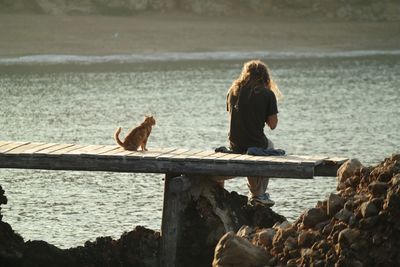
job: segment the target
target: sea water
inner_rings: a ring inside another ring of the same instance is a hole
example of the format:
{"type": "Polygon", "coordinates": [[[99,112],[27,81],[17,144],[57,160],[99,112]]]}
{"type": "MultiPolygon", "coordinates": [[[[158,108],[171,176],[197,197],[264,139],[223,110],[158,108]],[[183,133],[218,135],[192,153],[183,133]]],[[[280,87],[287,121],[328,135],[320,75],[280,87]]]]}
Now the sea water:
{"type": "MultiPolygon", "coordinates": [[[[338,156],[357,158],[366,165],[376,164],[391,154],[400,152],[400,55],[395,51],[358,51],[354,52],[324,54],[234,53],[168,53],[153,55],[74,56],[47,55],[0,59],[0,140],[114,145],[113,134],[117,126],[122,126],[123,134],[143,120],[144,115],[153,114],[157,122],[149,139],[148,148],[167,147],[210,149],[227,144],[227,137],[229,121],[225,103],[227,89],[239,74],[244,61],[255,57],[265,59],[285,98],[279,102],[279,125],[274,131],[265,129],[266,135],[280,148],[291,154],[338,156]]],[[[80,245],[99,236],[109,235],[115,238],[139,224],[158,231],[161,223],[163,188],[163,174],[141,174],[0,169],[0,183],[7,193],[8,204],[2,206],[3,219],[27,240],[44,240],[63,248],[80,245]]],[[[336,189],[336,177],[317,177],[312,180],[288,179],[271,179],[269,191],[276,204],[273,209],[293,222],[306,208],[310,208],[336,189]]],[[[225,188],[247,195],[246,178],[228,180],[225,188]]]]}

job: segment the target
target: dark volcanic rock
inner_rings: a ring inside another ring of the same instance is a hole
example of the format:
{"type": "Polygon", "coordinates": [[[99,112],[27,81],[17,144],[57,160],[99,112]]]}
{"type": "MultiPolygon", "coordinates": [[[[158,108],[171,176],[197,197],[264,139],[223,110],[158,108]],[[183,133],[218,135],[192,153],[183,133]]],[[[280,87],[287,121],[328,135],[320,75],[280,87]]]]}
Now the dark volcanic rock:
{"type": "Polygon", "coordinates": [[[9,224],[2,221],[1,208],[1,204],[7,204],[7,199],[5,195],[4,196],[4,191],[0,184],[0,266],[14,266],[18,264],[23,256],[24,244],[23,238],[14,232],[9,224]]]}
{"type": "MultiPolygon", "coordinates": [[[[6,267],[10,266],[39,267],[45,266],[63,267],[116,266],[149,266],[154,267],[159,266],[159,259],[158,254],[160,237],[160,233],[141,227],[136,227],[133,231],[123,234],[120,239],[114,240],[109,237],[105,237],[97,238],[95,242],[86,242],[85,247],[80,247],[68,249],[61,249],[46,242],[42,241],[30,241],[24,242],[23,238],[21,237],[12,230],[11,226],[0,219],[0,267],[6,267]]],[[[0,204],[6,204],[6,199],[4,195],[4,190],[0,187],[0,204]]]]}
{"type": "Polygon", "coordinates": [[[308,210],[304,213],[303,222],[304,227],[309,228],[316,226],[319,223],[327,220],[329,218],[328,217],[325,210],[318,208],[313,208],[308,210]]]}

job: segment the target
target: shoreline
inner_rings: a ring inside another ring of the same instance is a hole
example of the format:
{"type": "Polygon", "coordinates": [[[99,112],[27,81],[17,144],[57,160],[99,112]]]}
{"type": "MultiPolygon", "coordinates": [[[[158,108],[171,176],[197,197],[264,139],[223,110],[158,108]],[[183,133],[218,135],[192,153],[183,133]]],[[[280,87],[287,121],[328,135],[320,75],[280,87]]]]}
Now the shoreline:
{"type": "Polygon", "coordinates": [[[345,51],[384,50],[400,50],[400,27],[398,22],[355,22],[309,19],[289,19],[255,16],[250,18],[242,17],[205,17],[182,13],[155,14],[151,13],[125,17],[97,16],[82,15],[76,16],[61,16],[24,14],[4,15],[0,16],[0,33],[3,40],[0,44],[0,57],[14,57],[30,55],[55,54],[92,56],[97,55],[132,54],[178,52],[251,52],[258,51],[302,53],[307,52],[319,53],[345,51]]]}
{"type": "Polygon", "coordinates": [[[12,56],[0,57],[0,66],[34,65],[39,64],[43,65],[68,64],[83,64],[87,65],[98,64],[132,64],[139,63],[194,62],[233,61],[237,61],[246,60],[250,58],[256,58],[264,60],[307,60],[330,59],[363,58],[388,57],[396,57],[400,56],[400,49],[398,50],[360,50],[344,51],[322,52],[281,52],[259,51],[237,52],[239,51],[221,51],[199,52],[148,52],[125,54],[95,55],[61,54],[38,54],[22,56],[12,56]]]}

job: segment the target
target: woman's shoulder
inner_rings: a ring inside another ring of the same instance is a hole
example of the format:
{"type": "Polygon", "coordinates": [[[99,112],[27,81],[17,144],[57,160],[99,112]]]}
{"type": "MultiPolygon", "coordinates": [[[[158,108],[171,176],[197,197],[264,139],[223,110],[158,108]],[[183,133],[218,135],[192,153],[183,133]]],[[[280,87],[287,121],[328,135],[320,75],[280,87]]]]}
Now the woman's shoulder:
{"type": "Polygon", "coordinates": [[[260,87],[255,90],[260,93],[264,96],[269,98],[271,97],[275,97],[275,95],[273,91],[266,87],[260,87]]]}

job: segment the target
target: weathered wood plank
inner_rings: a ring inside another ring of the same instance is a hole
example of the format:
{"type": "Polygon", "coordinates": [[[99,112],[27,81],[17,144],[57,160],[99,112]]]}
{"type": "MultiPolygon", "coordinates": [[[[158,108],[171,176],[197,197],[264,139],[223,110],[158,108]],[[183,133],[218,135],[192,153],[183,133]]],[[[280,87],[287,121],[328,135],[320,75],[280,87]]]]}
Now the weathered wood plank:
{"type": "Polygon", "coordinates": [[[35,152],[34,154],[39,155],[45,155],[43,156],[49,155],[49,154],[58,150],[65,149],[65,148],[75,146],[72,144],[58,144],[54,146],[35,152]]]}
{"type": "Polygon", "coordinates": [[[329,157],[325,159],[324,158],[323,163],[330,162],[335,163],[339,163],[341,164],[348,160],[348,158],[340,157],[329,157]]]}
{"type": "Polygon", "coordinates": [[[64,154],[70,152],[68,151],[76,150],[83,147],[84,146],[78,145],[74,145],[72,146],[68,146],[64,148],[49,152],[49,153],[47,154],[56,156],[59,155],[64,154]]]}
{"type": "Polygon", "coordinates": [[[70,155],[79,155],[85,153],[93,152],[98,150],[104,147],[104,145],[88,145],[86,146],[81,146],[76,149],[71,150],[65,153],[65,154],[70,155]]]}
{"type": "Polygon", "coordinates": [[[228,162],[240,156],[241,156],[241,154],[229,153],[224,153],[226,154],[222,156],[215,159],[216,162],[228,162]]]}
{"type": "Polygon", "coordinates": [[[97,157],[99,155],[103,155],[101,154],[106,153],[117,149],[121,147],[115,146],[105,146],[103,147],[98,149],[94,151],[85,152],[81,153],[81,157],[97,157]]]}
{"type": "Polygon", "coordinates": [[[163,154],[157,157],[156,159],[161,160],[167,160],[173,158],[173,157],[184,153],[190,150],[188,149],[176,149],[171,152],[163,154]]]}
{"type": "Polygon", "coordinates": [[[8,144],[7,144],[1,147],[0,148],[0,153],[5,153],[19,147],[23,146],[27,144],[29,144],[29,142],[13,142],[8,144]]]}
{"type": "Polygon", "coordinates": [[[232,159],[231,161],[233,162],[237,162],[248,161],[249,163],[251,162],[255,162],[257,161],[257,157],[256,156],[246,155],[248,154],[243,154],[238,157],[232,159]]]}
{"type": "Polygon", "coordinates": [[[175,161],[182,161],[183,159],[184,158],[188,156],[187,152],[188,153],[190,149],[183,148],[181,149],[177,149],[169,153],[164,154],[156,158],[159,160],[166,160],[164,159],[175,161]]]}
{"type": "Polygon", "coordinates": [[[174,155],[169,159],[176,161],[180,161],[184,160],[197,153],[201,152],[201,150],[197,149],[191,149],[193,150],[188,150],[184,152],[179,154],[174,155]]]}
{"type": "MultiPolygon", "coordinates": [[[[111,156],[118,157],[122,157],[117,155],[117,154],[122,152],[126,151],[125,149],[121,147],[118,147],[114,149],[106,152],[100,153],[94,153],[97,154],[97,157],[113,157],[111,156]]],[[[129,151],[130,153],[133,151],[129,151]]]]}
{"type": "Polygon", "coordinates": [[[161,231],[161,248],[160,246],[161,261],[160,266],[171,267],[180,266],[176,264],[178,259],[177,250],[182,239],[182,226],[184,223],[182,213],[182,211],[186,209],[190,202],[190,198],[187,192],[190,186],[190,179],[184,176],[178,177],[174,177],[167,174],[165,180],[163,208],[161,231]]]}
{"type": "Polygon", "coordinates": [[[273,163],[280,164],[284,164],[282,165],[289,164],[311,164],[315,165],[315,161],[308,160],[304,160],[296,157],[288,156],[256,156],[256,158],[254,158],[254,161],[261,162],[273,163]]]}
{"type": "Polygon", "coordinates": [[[215,151],[209,150],[205,150],[207,151],[202,151],[200,152],[187,157],[186,159],[192,161],[201,161],[202,158],[210,156],[216,153],[215,151]]]}
{"type": "Polygon", "coordinates": [[[106,147],[103,145],[88,145],[78,148],[78,149],[67,152],[67,154],[76,154],[91,153],[95,154],[99,149],[106,147]]]}
{"type": "Polygon", "coordinates": [[[1,147],[10,143],[12,142],[8,141],[0,141],[0,147],[1,147]]]}
{"type": "Polygon", "coordinates": [[[142,158],[143,151],[132,151],[124,150],[124,151],[117,153],[116,153],[112,156],[124,156],[128,157],[128,155],[130,159],[134,159],[134,158],[138,159],[142,158]]]}
{"type": "Polygon", "coordinates": [[[109,157],[83,158],[79,156],[69,155],[62,155],[58,157],[51,157],[39,154],[32,154],[8,155],[0,154],[0,168],[46,169],[53,170],[67,170],[100,171],[131,172],[154,173],[179,173],[212,175],[223,176],[267,176],[279,178],[312,178],[314,173],[314,166],[294,164],[289,165],[269,164],[259,164],[255,166],[246,162],[242,162],[234,163],[230,162],[226,163],[218,163],[213,161],[184,161],[133,159],[131,160],[127,157],[109,157]]]}
{"type": "Polygon", "coordinates": [[[217,152],[208,156],[205,156],[201,158],[201,161],[213,161],[217,160],[217,159],[222,157],[226,155],[226,153],[217,152]]]}
{"type": "Polygon", "coordinates": [[[172,152],[178,149],[176,148],[160,148],[158,149],[154,149],[146,151],[142,153],[142,158],[145,159],[150,160],[155,159],[160,156],[164,154],[167,154],[172,152]]]}
{"type": "Polygon", "coordinates": [[[24,153],[26,151],[39,146],[44,144],[40,143],[28,143],[28,144],[21,146],[15,148],[7,151],[6,153],[9,154],[17,154],[24,153]]]}
{"type": "Polygon", "coordinates": [[[315,166],[315,176],[327,176],[334,177],[337,175],[337,171],[342,164],[349,159],[341,157],[330,157],[325,159],[321,162],[321,163],[315,166]]]}
{"type": "Polygon", "coordinates": [[[305,162],[311,161],[315,161],[315,164],[319,164],[320,163],[328,157],[321,155],[290,155],[291,157],[295,157],[301,159],[305,162]]]}
{"type": "Polygon", "coordinates": [[[19,153],[21,154],[30,154],[38,152],[48,148],[53,147],[59,144],[53,143],[46,143],[41,145],[40,145],[36,147],[29,149],[26,150],[22,152],[19,153]]]}

